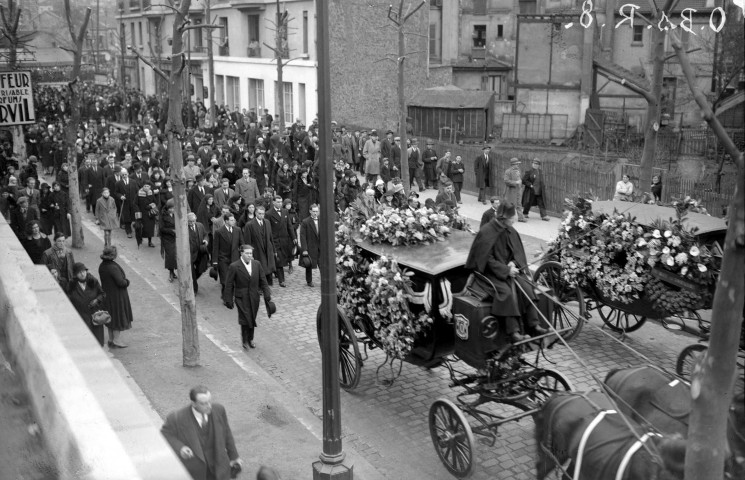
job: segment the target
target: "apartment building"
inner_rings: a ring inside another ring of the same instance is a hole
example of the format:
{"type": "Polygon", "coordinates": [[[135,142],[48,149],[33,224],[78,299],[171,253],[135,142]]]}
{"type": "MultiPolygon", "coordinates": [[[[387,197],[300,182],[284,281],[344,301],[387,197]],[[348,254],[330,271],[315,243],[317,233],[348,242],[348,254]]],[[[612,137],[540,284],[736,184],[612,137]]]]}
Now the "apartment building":
{"type": "MultiPolygon", "coordinates": [[[[185,32],[184,44],[189,58],[189,73],[184,75],[185,93],[194,101],[202,101],[209,107],[209,80],[208,47],[211,36],[214,64],[214,96],[216,105],[224,105],[232,109],[255,109],[259,114],[266,108],[276,117],[279,104],[275,52],[266,45],[275,47],[277,43],[277,2],[273,0],[210,0],[210,20],[206,15],[207,0],[192,0],[189,17],[193,26],[210,23],[222,27],[218,29],[196,29],[185,32]]],[[[285,123],[289,125],[299,118],[307,123],[316,116],[317,88],[315,44],[315,4],[313,0],[286,0],[278,4],[288,26],[281,38],[281,54],[284,61],[290,61],[283,69],[285,123]]],[[[171,67],[169,60],[175,15],[171,10],[149,0],[120,0],[119,19],[127,44],[168,73],[171,67]]],[[[149,95],[164,92],[165,86],[145,63],[131,55],[125,55],[125,72],[128,84],[149,95]]]]}

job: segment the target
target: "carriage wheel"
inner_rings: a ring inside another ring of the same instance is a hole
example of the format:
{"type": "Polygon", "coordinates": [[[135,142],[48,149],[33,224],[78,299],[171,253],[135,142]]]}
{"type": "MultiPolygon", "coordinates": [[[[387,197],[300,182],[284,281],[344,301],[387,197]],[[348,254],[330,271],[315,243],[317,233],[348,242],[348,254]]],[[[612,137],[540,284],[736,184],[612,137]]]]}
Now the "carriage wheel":
{"type": "Polygon", "coordinates": [[[619,309],[600,303],[599,302],[597,310],[603,322],[613,331],[621,333],[626,333],[635,331],[641,327],[646,321],[647,317],[627,313],[619,309]]]}
{"type": "Polygon", "coordinates": [[[688,379],[690,379],[695,367],[704,356],[708,348],[706,345],[700,344],[693,344],[685,347],[679,355],[676,364],[676,373],[682,377],[688,379]]]}
{"type": "MultiPolygon", "coordinates": [[[[339,382],[341,387],[346,390],[352,390],[358,385],[361,375],[362,361],[356,336],[353,328],[343,311],[339,309],[338,314],[339,344],[339,382]]],[[[319,343],[321,345],[321,311],[319,306],[317,317],[317,332],[319,343]]]]}
{"type": "Polygon", "coordinates": [[[553,327],[558,330],[568,328],[572,329],[563,333],[562,337],[565,341],[569,341],[579,334],[583,326],[585,319],[586,307],[582,290],[578,287],[572,288],[564,281],[561,275],[561,263],[554,261],[548,261],[538,267],[533,276],[534,283],[552,289],[554,295],[560,303],[553,305],[553,315],[551,320],[553,327]],[[577,310],[577,316],[572,312],[577,310]]]}
{"type": "Polygon", "coordinates": [[[461,410],[452,402],[446,399],[438,399],[431,406],[429,412],[429,421],[430,431],[435,450],[448,471],[453,475],[459,478],[464,478],[470,474],[473,466],[473,451],[474,437],[470,426],[461,410]]]}
{"type": "Polygon", "coordinates": [[[555,370],[549,369],[544,369],[537,372],[531,379],[533,382],[528,398],[534,406],[540,406],[554,394],[560,392],[570,392],[574,390],[573,386],[569,379],[561,373],[555,370]]]}

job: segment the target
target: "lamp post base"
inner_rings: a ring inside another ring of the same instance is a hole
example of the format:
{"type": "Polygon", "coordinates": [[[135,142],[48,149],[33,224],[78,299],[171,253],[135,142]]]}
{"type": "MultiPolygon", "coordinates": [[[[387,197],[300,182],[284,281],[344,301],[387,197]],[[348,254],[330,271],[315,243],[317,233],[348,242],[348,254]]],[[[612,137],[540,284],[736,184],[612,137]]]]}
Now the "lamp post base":
{"type": "Polygon", "coordinates": [[[322,455],[320,460],[313,463],[313,480],[353,480],[353,465],[349,464],[345,460],[344,455],[340,455],[339,458],[326,458],[322,455]]]}

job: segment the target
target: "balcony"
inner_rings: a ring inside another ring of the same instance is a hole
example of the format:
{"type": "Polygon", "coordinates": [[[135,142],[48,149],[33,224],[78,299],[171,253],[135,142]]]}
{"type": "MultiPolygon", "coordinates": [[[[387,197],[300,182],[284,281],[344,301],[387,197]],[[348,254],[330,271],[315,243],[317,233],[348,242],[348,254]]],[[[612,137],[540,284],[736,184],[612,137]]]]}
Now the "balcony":
{"type": "Polygon", "coordinates": [[[248,46],[247,49],[247,54],[246,52],[247,57],[258,58],[262,57],[261,56],[261,48],[258,42],[252,42],[252,46],[248,46]]]}

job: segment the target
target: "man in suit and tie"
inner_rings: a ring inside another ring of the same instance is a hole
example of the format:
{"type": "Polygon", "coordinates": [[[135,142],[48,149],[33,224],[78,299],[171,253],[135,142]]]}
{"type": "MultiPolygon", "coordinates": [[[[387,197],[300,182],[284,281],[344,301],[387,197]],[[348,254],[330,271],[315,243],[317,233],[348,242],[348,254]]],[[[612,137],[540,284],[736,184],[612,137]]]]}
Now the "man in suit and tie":
{"type": "Polygon", "coordinates": [[[132,238],[132,224],[135,220],[135,212],[139,210],[136,203],[138,196],[139,187],[136,182],[130,180],[126,169],[122,169],[120,174],[121,178],[117,183],[115,189],[115,198],[118,198],[121,203],[120,220],[120,225],[123,225],[128,238],[132,238]]]}
{"type": "Polygon", "coordinates": [[[143,172],[143,167],[141,162],[135,162],[133,166],[133,173],[130,179],[131,180],[138,185],[138,189],[142,187],[145,183],[149,181],[147,174],[143,172]]]}
{"type": "Polygon", "coordinates": [[[86,197],[86,210],[88,211],[95,210],[95,205],[97,201],[101,196],[102,191],[105,186],[105,182],[104,169],[100,166],[97,158],[93,157],[86,176],[88,193],[86,197]]]}
{"type": "Polygon", "coordinates": [[[484,204],[486,204],[486,193],[490,186],[490,171],[489,156],[491,147],[485,144],[482,148],[482,154],[475,159],[474,170],[477,186],[479,189],[478,200],[484,204]]]}
{"type": "Polygon", "coordinates": [[[500,202],[500,198],[497,196],[492,196],[490,200],[491,200],[491,207],[483,213],[480,224],[480,228],[488,223],[495,218],[500,202]]]}
{"type": "Polygon", "coordinates": [[[36,178],[32,177],[28,177],[26,181],[26,187],[22,190],[18,191],[16,197],[24,196],[27,197],[28,203],[29,208],[34,208],[39,209],[40,197],[40,191],[36,187],[36,178]]]}
{"type": "Polygon", "coordinates": [[[197,174],[195,178],[195,185],[187,192],[187,203],[191,212],[196,213],[204,197],[207,193],[211,193],[211,187],[209,190],[206,185],[206,180],[202,174],[197,174]]]}
{"type": "Polygon", "coordinates": [[[270,222],[265,219],[266,209],[263,205],[257,205],[256,210],[256,218],[247,223],[243,228],[243,239],[245,243],[254,247],[253,255],[256,260],[260,262],[267,281],[268,285],[273,285],[272,275],[275,271],[275,252],[272,235],[272,230],[270,222]]]}
{"type": "Polygon", "coordinates": [[[275,195],[273,202],[273,207],[265,214],[271,225],[272,238],[275,254],[275,262],[276,274],[279,281],[280,287],[285,287],[284,273],[283,266],[292,261],[291,252],[293,244],[297,243],[295,231],[290,222],[286,209],[282,208],[283,204],[283,200],[281,196],[275,195]]]}
{"type": "Polygon", "coordinates": [[[235,192],[231,189],[229,187],[230,180],[227,178],[221,178],[221,187],[213,192],[215,203],[219,209],[224,205],[229,203],[228,202],[235,192]]]}
{"type": "Polygon", "coordinates": [[[235,184],[235,192],[241,196],[246,204],[254,202],[260,195],[260,194],[256,180],[250,177],[250,168],[243,168],[242,173],[242,178],[238,179],[235,184]]]}
{"type": "Polygon", "coordinates": [[[213,266],[217,268],[222,289],[224,292],[226,282],[229,265],[239,259],[239,248],[243,241],[241,230],[236,225],[236,219],[232,213],[227,213],[225,223],[214,233],[212,262],[213,266]]]}
{"type": "Polygon", "coordinates": [[[161,430],[162,434],[179,457],[194,480],[227,480],[231,478],[230,470],[233,465],[243,465],[236,448],[234,438],[223,406],[212,402],[211,392],[204,386],[196,386],[189,391],[190,404],[169,414],[161,430]]]}
{"type": "Polygon", "coordinates": [[[208,245],[208,241],[206,229],[202,223],[197,222],[196,213],[190,212],[187,215],[187,219],[189,234],[190,256],[192,267],[192,273],[193,285],[195,296],[198,292],[198,279],[207,268],[209,263],[208,245]]]}
{"type": "Polygon", "coordinates": [[[260,262],[253,259],[254,248],[250,245],[246,244],[240,247],[241,251],[240,259],[230,264],[227,275],[227,279],[223,295],[223,302],[227,308],[232,309],[234,305],[238,307],[238,321],[241,326],[241,336],[243,349],[255,348],[254,337],[254,331],[257,324],[256,320],[259,307],[259,288],[262,292],[266,302],[271,301],[271,291],[266,280],[266,276],[260,262]]]}
{"type": "Polygon", "coordinates": [[[319,265],[318,261],[320,256],[319,218],[320,209],[318,204],[313,204],[310,208],[310,216],[301,222],[299,233],[300,248],[303,255],[308,255],[311,262],[310,266],[306,266],[306,282],[309,287],[315,286],[312,280],[312,270],[319,265]]]}

